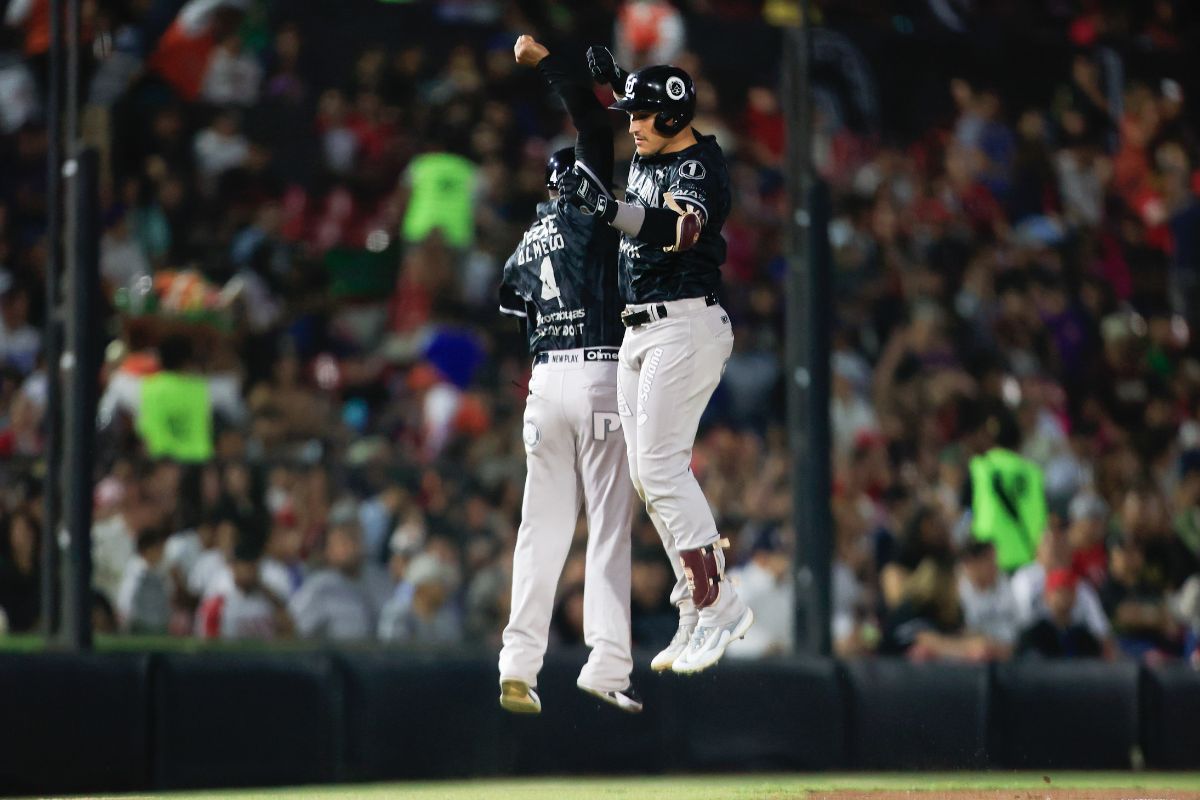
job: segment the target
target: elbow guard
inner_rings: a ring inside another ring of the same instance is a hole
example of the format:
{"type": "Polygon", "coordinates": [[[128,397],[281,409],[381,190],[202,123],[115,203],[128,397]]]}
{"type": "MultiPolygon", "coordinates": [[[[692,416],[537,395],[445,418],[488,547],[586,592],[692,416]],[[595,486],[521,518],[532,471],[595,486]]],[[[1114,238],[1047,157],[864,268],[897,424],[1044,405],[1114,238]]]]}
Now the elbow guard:
{"type": "Polygon", "coordinates": [[[664,248],[665,252],[683,252],[694,246],[698,240],[702,227],[700,215],[694,211],[685,211],[678,219],[676,226],[676,237],[675,244],[664,248]]]}
{"type": "Polygon", "coordinates": [[[665,206],[675,212],[678,216],[675,225],[675,232],[674,243],[663,248],[665,252],[681,252],[691,249],[698,241],[703,225],[701,217],[696,211],[684,208],[677,203],[671,193],[664,193],[665,206]]]}

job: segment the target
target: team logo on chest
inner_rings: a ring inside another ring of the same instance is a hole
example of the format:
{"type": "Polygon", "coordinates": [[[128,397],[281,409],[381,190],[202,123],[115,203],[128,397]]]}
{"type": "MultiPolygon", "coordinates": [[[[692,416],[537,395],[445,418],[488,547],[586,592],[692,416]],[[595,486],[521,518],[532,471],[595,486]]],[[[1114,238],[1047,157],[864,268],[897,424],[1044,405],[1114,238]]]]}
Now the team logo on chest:
{"type": "Polygon", "coordinates": [[[693,180],[702,180],[706,175],[706,171],[703,165],[698,160],[687,160],[679,168],[679,176],[693,180]]]}
{"type": "Polygon", "coordinates": [[[661,199],[659,188],[656,184],[654,171],[648,169],[636,168],[627,187],[627,194],[640,199],[644,205],[654,208],[660,207],[661,199]]]}

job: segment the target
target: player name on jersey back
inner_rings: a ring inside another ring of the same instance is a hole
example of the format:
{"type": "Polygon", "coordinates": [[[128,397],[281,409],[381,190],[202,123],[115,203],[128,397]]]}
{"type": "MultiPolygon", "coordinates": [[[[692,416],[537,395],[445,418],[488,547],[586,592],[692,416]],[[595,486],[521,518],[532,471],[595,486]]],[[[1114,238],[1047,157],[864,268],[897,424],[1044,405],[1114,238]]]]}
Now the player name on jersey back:
{"type": "Polygon", "coordinates": [[[518,264],[526,264],[537,261],[548,256],[553,252],[565,249],[565,239],[558,229],[554,214],[540,219],[526,231],[517,250],[517,258],[518,264]]]}
{"type": "Polygon", "coordinates": [[[617,289],[616,252],[617,231],[583,214],[559,198],[538,205],[537,216],[505,264],[502,282],[509,294],[507,301],[502,290],[501,302],[511,311],[520,311],[525,318],[530,352],[567,351],[591,347],[619,346],[623,330],[619,318],[621,303],[617,289]]]}

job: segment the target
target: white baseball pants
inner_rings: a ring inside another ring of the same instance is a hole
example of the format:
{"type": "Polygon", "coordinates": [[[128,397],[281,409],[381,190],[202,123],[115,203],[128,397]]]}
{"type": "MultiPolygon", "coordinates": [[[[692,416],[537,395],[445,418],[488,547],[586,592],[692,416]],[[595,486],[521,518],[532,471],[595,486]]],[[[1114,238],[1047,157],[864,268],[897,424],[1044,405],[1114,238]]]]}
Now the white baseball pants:
{"type": "MultiPolygon", "coordinates": [[[[697,615],[679,558],[679,551],[707,546],[720,539],[713,514],[690,468],[692,452],[700,418],[721,378],[732,349],[733,336],[728,317],[719,304],[708,306],[702,297],[663,303],[668,316],[627,330],[621,347],[618,375],[618,401],[631,478],[661,538],[677,579],[670,599],[680,610],[682,621],[694,621],[697,615]]],[[[657,307],[661,304],[628,305],[634,311],[657,307]]]]}
{"type": "MultiPolygon", "coordinates": [[[[630,532],[634,499],[617,412],[615,360],[589,361],[598,351],[569,350],[548,353],[549,362],[535,365],[530,382],[523,429],[528,469],[513,564],[512,607],[499,659],[500,679],[519,679],[534,687],[543,662],[558,581],[569,552],[581,504],[586,508],[588,527],[584,597],[584,640],[592,652],[580,675],[580,683],[606,692],[627,689],[632,668],[630,618],[631,543],[630,532]]],[[[610,350],[601,357],[615,358],[610,350]]]]}

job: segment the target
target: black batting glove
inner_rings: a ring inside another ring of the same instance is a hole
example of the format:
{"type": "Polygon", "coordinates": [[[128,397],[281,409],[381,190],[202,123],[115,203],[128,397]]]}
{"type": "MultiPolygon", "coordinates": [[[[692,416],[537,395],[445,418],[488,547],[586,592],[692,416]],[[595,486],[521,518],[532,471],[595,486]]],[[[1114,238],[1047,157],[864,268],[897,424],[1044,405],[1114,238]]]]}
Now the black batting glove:
{"type": "Polygon", "coordinates": [[[594,82],[603,85],[610,85],[619,93],[623,93],[625,83],[628,73],[617,65],[611,52],[607,47],[599,46],[591,46],[587,51],[587,63],[594,82]]]}
{"type": "Polygon", "coordinates": [[[616,217],[617,203],[608,196],[603,186],[590,175],[576,164],[560,180],[559,188],[560,196],[587,216],[598,215],[605,223],[609,223],[616,217]]]}

